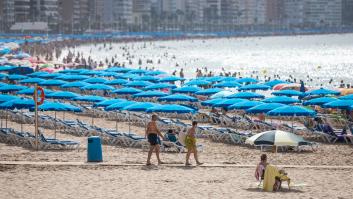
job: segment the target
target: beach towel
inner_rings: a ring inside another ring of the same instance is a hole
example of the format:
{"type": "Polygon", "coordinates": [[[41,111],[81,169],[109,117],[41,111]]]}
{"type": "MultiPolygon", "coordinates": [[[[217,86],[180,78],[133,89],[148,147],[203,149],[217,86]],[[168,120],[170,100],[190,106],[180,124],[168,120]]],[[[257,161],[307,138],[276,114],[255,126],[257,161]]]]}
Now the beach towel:
{"type": "Polygon", "coordinates": [[[277,175],[278,177],[280,174],[278,170],[275,166],[271,165],[267,165],[264,176],[263,186],[263,190],[265,191],[269,191],[269,192],[273,191],[273,187],[275,183],[275,179],[277,175]]]}

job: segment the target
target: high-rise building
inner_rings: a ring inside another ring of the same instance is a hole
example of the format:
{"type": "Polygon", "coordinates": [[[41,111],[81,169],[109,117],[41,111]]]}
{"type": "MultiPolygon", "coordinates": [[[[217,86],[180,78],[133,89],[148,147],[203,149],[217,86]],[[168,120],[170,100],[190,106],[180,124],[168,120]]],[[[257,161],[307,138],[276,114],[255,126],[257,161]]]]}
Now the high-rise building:
{"type": "Polygon", "coordinates": [[[9,29],[10,27],[14,22],[15,21],[14,16],[14,1],[12,0],[1,0],[0,3],[0,31],[5,31],[9,29]]]}
{"type": "Polygon", "coordinates": [[[260,25],[265,23],[266,17],[266,2],[262,0],[261,1],[257,0],[248,0],[244,1],[242,0],[238,0],[239,8],[240,14],[239,12],[240,18],[240,22],[238,22],[242,25],[260,25]]]}
{"type": "Polygon", "coordinates": [[[205,0],[186,0],[185,5],[185,22],[188,23],[195,24],[199,24],[203,23],[204,14],[203,9],[205,6],[205,0]]]}
{"type": "Polygon", "coordinates": [[[29,22],[30,20],[30,0],[14,0],[14,16],[15,22],[29,22]]]}
{"type": "Polygon", "coordinates": [[[268,24],[277,25],[282,24],[283,18],[283,0],[266,0],[266,24],[268,24]]]}
{"type": "Polygon", "coordinates": [[[203,11],[204,23],[218,24],[220,22],[221,14],[221,0],[205,0],[205,6],[203,7],[203,11]]]}
{"type": "Polygon", "coordinates": [[[283,21],[285,25],[290,26],[300,26],[303,24],[304,20],[304,12],[305,0],[283,0],[283,21]]]}
{"type": "Polygon", "coordinates": [[[133,21],[133,22],[136,27],[138,27],[138,30],[144,29],[145,30],[149,29],[151,24],[150,25],[151,19],[151,12],[152,4],[151,0],[132,0],[133,21]]]}
{"type": "Polygon", "coordinates": [[[80,32],[87,29],[89,25],[88,14],[88,1],[90,0],[59,0],[59,24],[59,30],[68,33],[73,33],[80,32]]]}
{"type": "Polygon", "coordinates": [[[352,26],[353,24],[353,0],[343,0],[342,3],[342,23],[343,25],[347,25],[352,26]]]}
{"type": "Polygon", "coordinates": [[[58,27],[59,17],[59,1],[57,0],[30,0],[30,13],[31,21],[36,22],[46,22],[51,30],[55,31],[58,27]]]}
{"type": "Polygon", "coordinates": [[[304,24],[310,26],[334,26],[341,25],[342,21],[342,0],[306,0],[304,9],[305,11],[304,24]]]}
{"type": "Polygon", "coordinates": [[[238,24],[238,10],[239,8],[238,1],[234,0],[221,0],[221,19],[222,23],[227,24],[239,25],[238,24]]]}
{"type": "Polygon", "coordinates": [[[132,24],[133,20],[133,4],[131,0],[114,0],[113,7],[113,19],[114,21],[120,23],[118,24],[120,28],[121,29],[126,29],[127,27],[128,26],[132,24]]]}

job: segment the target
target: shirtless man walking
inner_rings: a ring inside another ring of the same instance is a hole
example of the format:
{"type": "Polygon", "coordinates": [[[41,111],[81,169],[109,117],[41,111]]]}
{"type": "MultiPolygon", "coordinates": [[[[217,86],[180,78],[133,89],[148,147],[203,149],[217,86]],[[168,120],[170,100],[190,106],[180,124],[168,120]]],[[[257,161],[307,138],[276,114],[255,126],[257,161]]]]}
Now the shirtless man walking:
{"type": "Polygon", "coordinates": [[[150,160],[153,152],[155,149],[157,160],[158,160],[158,164],[162,164],[163,163],[160,159],[159,155],[160,151],[160,148],[158,140],[158,136],[160,136],[163,140],[163,136],[157,127],[156,121],[157,119],[157,115],[152,115],[152,119],[147,125],[146,132],[145,136],[147,137],[148,141],[150,144],[150,149],[148,153],[148,156],[146,165],[151,165],[151,164],[150,160]]]}

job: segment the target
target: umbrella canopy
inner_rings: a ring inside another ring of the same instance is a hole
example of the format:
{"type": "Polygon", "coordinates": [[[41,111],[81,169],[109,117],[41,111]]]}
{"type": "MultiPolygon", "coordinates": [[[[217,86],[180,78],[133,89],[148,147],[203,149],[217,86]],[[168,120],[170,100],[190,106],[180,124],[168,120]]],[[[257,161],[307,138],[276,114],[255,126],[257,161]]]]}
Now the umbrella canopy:
{"type": "Polygon", "coordinates": [[[149,72],[148,70],[140,69],[133,69],[129,71],[128,72],[128,73],[133,74],[143,74],[149,72]]]}
{"type": "Polygon", "coordinates": [[[111,86],[103,84],[93,84],[89,85],[82,87],[83,90],[114,90],[115,88],[111,86]]]}
{"type": "Polygon", "coordinates": [[[201,105],[206,106],[213,106],[213,105],[222,101],[224,101],[228,99],[216,98],[214,99],[212,99],[201,102],[201,105]]]}
{"type": "Polygon", "coordinates": [[[353,100],[353,94],[349,94],[349,95],[339,97],[339,99],[344,100],[353,100]]]}
{"type": "Polygon", "coordinates": [[[129,79],[131,80],[132,79],[136,77],[141,77],[139,75],[135,74],[126,73],[126,74],[119,76],[120,78],[129,79]]]}
{"type": "Polygon", "coordinates": [[[206,89],[195,92],[196,95],[207,95],[205,96],[209,95],[212,95],[221,91],[223,90],[219,88],[208,88],[210,89],[206,89]]]}
{"type": "Polygon", "coordinates": [[[237,80],[236,81],[241,84],[246,83],[257,83],[258,81],[258,80],[253,78],[245,77],[246,78],[241,78],[237,80]]]}
{"type": "Polygon", "coordinates": [[[299,91],[293,90],[280,90],[278,91],[272,92],[272,95],[279,96],[290,96],[288,97],[295,96],[302,96],[305,94],[299,91]]]}
{"type": "Polygon", "coordinates": [[[50,79],[55,78],[62,75],[63,74],[57,73],[42,73],[44,74],[39,74],[36,76],[35,77],[43,78],[46,79],[50,79]]]}
{"type": "Polygon", "coordinates": [[[64,104],[66,103],[50,102],[45,102],[45,103],[39,106],[38,105],[38,110],[41,111],[68,111],[77,112],[81,112],[81,109],[78,107],[72,105],[64,104]]]}
{"type": "Polygon", "coordinates": [[[247,101],[243,101],[232,105],[228,107],[228,110],[236,110],[234,109],[240,110],[252,108],[252,107],[263,104],[263,102],[255,101],[249,101],[245,100],[247,101]]]}
{"type": "Polygon", "coordinates": [[[181,105],[169,104],[165,104],[167,105],[163,105],[155,106],[146,110],[148,112],[155,112],[172,113],[194,113],[195,111],[195,110],[181,105]]]}
{"type": "Polygon", "coordinates": [[[166,77],[159,79],[159,82],[173,82],[178,81],[185,80],[185,78],[183,78],[175,76],[170,76],[166,77]]]}
{"type": "Polygon", "coordinates": [[[214,104],[213,103],[213,107],[222,107],[226,108],[232,105],[240,102],[245,101],[245,99],[238,99],[234,98],[236,99],[228,99],[218,102],[214,104]]]}
{"type": "Polygon", "coordinates": [[[301,102],[297,99],[295,99],[290,97],[284,96],[278,96],[276,97],[267,98],[263,100],[262,101],[262,102],[271,103],[276,103],[289,104],[301,102]]]}
{"type": "Polygon", "coordinates": [[[201,88],[193,86],[183,86],[185,87],[176,88],[171,91],[174,93],[194,93],[201,90],[201,88]]]}
{"type": "Polygon", "coordinates": [[[55,78],[55,79],[59,79],[67,81],[71,81],[84,80],[92,77],[85,75],[61,75],[56,77],[55,78]]]}
{"type": "Polygon", "coordinates": [[[108,81],[107,81],[103,84],[112,85],[122,85],[128,83],[128,81],[124,79],[116,79],[108,81]]]}
{"type": "Polygon", "coordinates": [[[37,84],[35,83],[39,84],[41,82],[45,81],[45,79],[39,78],[28,78],[23,80],[22,80],[18,83],[25,84],[37,84]]]}
{"type": "MultiPolygon", "coordinates": [[[[92,75],[90,76],[98,75],[102,73],[103,73],[103,71],[91,70],[85,70],[78,73],[81,75],[92,75]]],[[[102,83],[101,81],[100,83],[102,83]]]]}
{"type": "Polygon", "coordinates": [[[29,87],[18,85],[9,84],[7,85],[1,86],[0,88],[0,92],[9,92],[22,90],[27,88],[29,87]]]}
{"type": "MultiPolygon", "coordinates": [[[[213,82],[217,82],[226,81],[224,79],[228,78],[229,77],[218,76],[214,76],[212,77],[204,77],[203,79],[207,81],[213,82]]],[[[235,81],[236,79],[235,77],[234,80],[229,80],[231,81],[235,81]]]]}
{"type": "Polygon", "coordinates": [[[125,102],[121,102],[110,105],[105,107],[106,112],[107,111],[120,110],[123,108],[136,103],[135,101],[123,101],[125,102]]]}
{"type": "Polygon", "coordinates": [[[58,92],[53,92],[47,95],[46,96],[46,97],[56,99],[70,99],[75,98],[81,96],[77,94],[72,92],[66,91],[56,91],[58,92]]]}
{"type": "Polygon", "coordinates": [[[132,80],[137,81],[148,81],[155,82],[159,80],[160,79],[154,76],[138,76],[133,78],[132,79],[132,80]]]}
{"type": "Polygon", "coordinates": [[[31,108],[35,106],[34,101],[33,99],[29,99],[20,98],[16,99],[2,103],[1,105],[0,103],[0,109],[27,109],[31,108]]]}
{"type": "Polygon", "coordinates": [[[128,68],[116,67],[112,67],[105,70],[109,72],[110,72],[125,73],[133,69],[128,68]]]}
{"type": "Polygon", "coordinates": [[[184,101],[193,102],[197,102],[198,100],[197,98],[186,95],[180,94],[172,94],[174,95],[170,95],[163,97],[159,98],[158,101],[169,101],[167,102],[174,101],[184,101]]]}
{"type": "Polygon", "coordinates": [[[246,142],[247,144],[256,145],[266,145],[285,146],[294,146],[309,145],[310,143],[304,140],[302,137],[295,134],[278,130],[271,130],[273,131],[268,131],[260,133],[257,134],[247,139],[246,142]]]}
{"type": "Polygon", "coordinates": [[[93,105],[96,107],[106,107],[113,104],[128,101],[124,99],[108,99],[110,100],[105,100],[97,103],[93,105]]]}
{"type": "Polygon", "coordinates": [[[312,110],[299,106],[284,106],[272,110],[268,112],[267,111],[267,115],[274,116],[315,116],[316,114],[316,112],[312,110]]]}
{"type": "Polygon", "coordinates": [[[308,91],[304,94],[311,95],[318,95],[322,96],[329,95],[340,95],[340,92],[338,91],[332,90],[321,88],[320,89],[308,91]]]}
{"type": "Polygon", "coordinates": [[[235,93],[230,91],[224,90],[226,91],[221,91],[210,96],[211,99],[220,98],[225,98],[235,93]]]}
{"type": "Polygon", "coordinates": [[[229,98],[235,98],[250,99],[261,98],[265,98],[265,96],[257,93],[251,92],[238,92],[240,93],[236,93],[226,97],[229,98]]]}
{"type": "Polygon", "coordinates": [[[133,81],[129,82],[125,84],[124,85],[124,86],[129,87],[145,87],[153,85],[153,83],[146,81],[133,81]]]}
{"type": "Polygon", "coordinates": [[[8,71],[17,67],[13,66],[10,66],[6,65],[4,66],[0,66],[0,71],[8,71]]]}
{"type": "Polygon", "coordinates": [[[94,102],[100,102],[106,100],[106,98],[100,96],[86,95],[85,96],[81,96],[74,98],[73,99],[73,100],[78,101],[94,102]]]}
{"type": "Polygon", "coordinates": [[[144,112],[148,109],[154,107],[158,105],[158,104],[147,102],[138,102],[134,103],[130,105],[126,106],[120,110],[132,111],[139,112],[143,111],[144,112]]]}
{"type": "Polygon", "coordinates": [[[239,79],[235,77],[224,77],[223,76],[222,81],[237,81],[239,83],[238,81],[239,79]]]}
{"type": "Polygon", "coordinates": [[[190,86],[194,85],[197,86],[205,86],[211,84],[211,82],[205,80],[195,79],[193,80],[192,80],[186,83],[185,85],[190,86]]]}
{"type": "Polygon", "coordinates": [[[0,74],[0,79],[2,79],[8,76],[7,74],[1,73],[0,74]]]}
{"type": "Polygon", "coordinates": [[[113,93],[119,94],[122,95],[131,94],[129,95],[133,94],[136,94],[144,91],[142,91],[142,90],[134,88],[128,88],[124,87],[126,88],[122,88],[114,90],[113,93]]]}
{"type": "Polygon", "coordinates": [[[76,82],[71,82],[61,85],[62,88],[80,88],[86,86],[91,85],[91,84],[81,81],[74,81],[76,82]]]}
{"type": "Polygon", "coordinates": [[[99,75],[97,76],[106,77],[119,77],[121,74],[114,72],[102,72],[96,75],[99,75]]]}
{"type": "Polygon", "coordinates": [[[146,92],[141,92],[133,95],[133,97],[161,97],[166,96],[169,94],[159,91],[144,91],[146,92]]]}
{"type": "Polygon", "coordinates": [[[225,82],[221,82],[213,85],[213,87],[217,87],[222,88],[226,87],[230,88],[241,87],[241,84],[237,83],[239,82],[233,81],[223,81],[225,82]]]}
{"type": "Polygon", "coordinates": [[[240,90],[267,90],[271,88],[272,87],[262,84],[248,84],[250,85],[243,86],[238,89],[238,90],[242,91],[240,90]]]}
{"type": "MultiPolygon", "coordinates": [[[[26,88],[28,89],[24,89],[17,92],[16,94],[27,95],[33,95],[34,93],[34,88],[26,88]]],[[[52,90],[48,89],[44,89],[45,94],[48,94],[53,92],[52,90]]]]}
{"type": "Polygon", "coordinates": [[[146,75],[150,75],[154,76],[159,75],[166,74],[166,72],[157,70],[158,71],[149,71],[144,74],[146,75]]]}
{"type": "Polygon", "coordinates": [[[39,83],[39,85],[44,86],[60,86],[64,84],[68,83],[68,82],[61,80],[45,80],[47,81],[43,81],[39,83]]]}
{"type": "Polygon", "coordinates": [[[328,97],[322,97],[318,98],[315,98],[307,101],[302,104],[306,106],[309,105],[320,105],[320,106],[324,104],[338,100],[339,99],[328,97]]]}
{"type": "Polygon", "coordinates": [[[289,82],[283,80],[275,79],[270,81],[269,81],[265,83],[264,84],[268,86],[273,87],[279,84],[289,84],[289,82]]]}
{"type": "Polygon", "coordinates": [[[13,75],[9,75],[7,78],[10,80],[20,80],[28,78],[28,77],[24,75],[19,75],[15,74],[13,75]]]}
{"type": "Polygon", "coordinates": [[[40,72],[36,72],[29,74],[28,75],[28,76],[33,77],[38,77],[39,75],[50,74],[48,72],[44,72],[38,71],[40,72]]]}
{"type": "Polygon", "coordinates": [[[163,83],[160,83],[156,84],[145,87],[145,90],[155,90],[164,89],[175,88],[177,87],[173,84],[163,83]]]}
{"type": "Polygon", "coordinates": [[[18,98],[17,96],[9,95],[4,95],[0,94],[0,103],[10,101],[15,99],[19,99],[18,98]]]}
{"type": "Polygon", "coordinates": [[[344,109],[350,109],[351,106],[353,106],[353,100],[337,100],[327,103],[323,104],[323,107],[327,108],[344,109]]]}
{"type": "Polygon", "coordinates": [[[104,84],[107,80],[108,79],[100,78],[91,78],[83,80],[84,82],[92,84],[104,84]]]}
{"type": "Polygon", "coordinates": [[[286,105],[278,103],[264,103],[253,107],[246,110],[247,113],[251,113],[255,114],[260,113],[266,113],[277,108],[284,106],[286,106],[286,105]]]}

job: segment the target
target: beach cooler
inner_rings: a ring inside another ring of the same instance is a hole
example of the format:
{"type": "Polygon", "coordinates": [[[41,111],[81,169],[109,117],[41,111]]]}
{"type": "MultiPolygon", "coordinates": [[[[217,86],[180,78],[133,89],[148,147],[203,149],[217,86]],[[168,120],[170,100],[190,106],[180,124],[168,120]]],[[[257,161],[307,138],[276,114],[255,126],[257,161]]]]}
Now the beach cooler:
{"type": "Polygon", "coordinates": [[[90,136],[92,137],[88,137],[87,154],[87,162],[102,162],[102,151],[101,140],[99,136],[90,136]]]}

